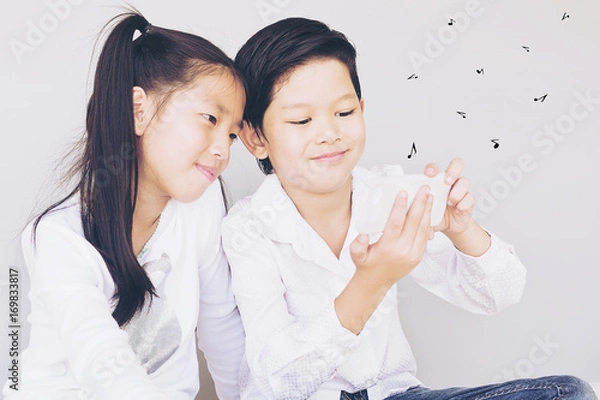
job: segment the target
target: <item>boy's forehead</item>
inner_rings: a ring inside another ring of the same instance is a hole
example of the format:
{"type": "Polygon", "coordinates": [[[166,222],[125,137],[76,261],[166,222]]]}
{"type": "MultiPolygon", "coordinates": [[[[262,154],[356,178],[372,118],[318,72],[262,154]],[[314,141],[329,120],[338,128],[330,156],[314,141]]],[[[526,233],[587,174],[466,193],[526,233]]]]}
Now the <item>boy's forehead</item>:
{"type": "Polygon", "coordinates": [[[337,86],[341,88],[347,86],[349,90],[341,90],[345,93],[338,94],[337,92],[330,94],[339,96],[339,101],[351,97],[355,99],[356,95],[349,71],[345,64],[334,58],[328,58],[326,59],[315,59],[286,71],[273,87],[272,101],[277,101],[285,109],[302,107],[308,105],[308,101],[314,99],[312,90],[318,90],[327,87],[337,86]],[[307,98],[302,98],[304,93],[307,98]]]}
{"type": "MultiPolygon", "coordinates": [[[[285,103],[281,105],[281,109],[288,110],[311,107],[311,103],[301,102],[288,102],[290,103],[285,103]]],[[[349,92],[344,94],[343,94],[333,100],[336,102],[341,102],[347,100],[353,100],[358,98],[355,92],[349,92]]]]}

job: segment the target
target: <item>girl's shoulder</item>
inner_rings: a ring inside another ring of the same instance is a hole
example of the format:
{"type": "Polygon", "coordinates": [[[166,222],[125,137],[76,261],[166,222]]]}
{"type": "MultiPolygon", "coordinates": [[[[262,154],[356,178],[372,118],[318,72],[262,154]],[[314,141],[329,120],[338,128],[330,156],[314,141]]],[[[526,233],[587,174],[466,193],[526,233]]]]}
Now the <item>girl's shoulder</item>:
{"type": "Polygon", "coordinates": [[[46,231],[60,230],[70,232],[77,236],[84,237],[83,228],[81,218],[81,205],[78,197],[74,196],[55,208],[49,211],[36,223],[37,217],[27,225],[25,231],[33,232],[33,230],[42,232],[42,237],[46,231]]]}

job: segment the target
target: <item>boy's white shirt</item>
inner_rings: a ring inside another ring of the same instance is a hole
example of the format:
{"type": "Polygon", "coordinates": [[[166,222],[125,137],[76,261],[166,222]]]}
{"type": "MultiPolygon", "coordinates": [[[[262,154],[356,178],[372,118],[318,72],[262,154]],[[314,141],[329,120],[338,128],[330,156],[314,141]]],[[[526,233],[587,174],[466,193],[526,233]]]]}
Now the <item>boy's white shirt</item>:
{"type": "Polygon", "coordinates": [[[29,320],[32,326],[29,347],[22,353],[19,391],[9,390],[9,380],[2,390],[7,399],[138,399],[193,400],[199,388],[198,364],[196,353],[196,338],[206,357],[220,399],[239,399],[237,377],[244,346],[243,328],[230,288],[231,280],[228,265],[220,243],[221,220],[225,212],[220,185],[216,180],[197,201],[185,204],[170,200],[162,214],[157,231],[147,245],[148,250],[140,259],[140,264],[163,267],[148,274],[161,297],[154,297],[151,308],[158,311],[141,318],[121,330],[111,315],[114,305],[111,300],[115,286],[104,261],[98,251],[84,238],[78,201],[72,200],[67,206],[44,217],[38,226],[36,250],[31,241],[31,223],[22,235],[22,247],[31,279],[30,299],[32,304],[29,320]],[[132,335],[137,335],[138,340],[135,346],[131,342],[132,335]]]}
{"type": "MultiPolygon", "coordinates": [[[[350,226],[339,260],[320,237],[302,218],[274,174],[268,176],[254,194],[237,202],[223,221],[223,245],[232,269],[232,287],[242,318],[246,334],[246,352],[240,372],[241,399],[284,399],[339,400],[341,390],[352,392],[368,389],[370,399],[378,400],[423,384],[416,378],[416,363],[400,323],[397,310],[397,287],[392,288],[359,335],[355,335],[341,326],[334,309],[334,300],[352,278],[355,268],[349,253],[349,245],[356,236],[354,221],[358,211],[355,207],[367,181],[376,177],[375,173],[357,167],[353,172],[353,208],[350,226]]],[[[526,273],[513,248],[491,233],[492,245],[481,257],[472,257],[459,252],[445,235],[437,233],[429,243],[423,261],[409,274],[417,283],[453,304],[475,313],[490,314],[519,301],[523,290],[526,273]]],[[[389,168],[377,170],[378,174],[389,172],[389,168]]]]}

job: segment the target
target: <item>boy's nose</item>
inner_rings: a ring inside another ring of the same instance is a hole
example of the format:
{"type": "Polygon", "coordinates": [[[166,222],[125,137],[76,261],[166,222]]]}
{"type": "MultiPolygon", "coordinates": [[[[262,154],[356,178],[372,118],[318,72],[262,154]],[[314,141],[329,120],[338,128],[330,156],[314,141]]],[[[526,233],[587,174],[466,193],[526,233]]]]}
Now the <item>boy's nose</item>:
{"type": "Polygon", "coordinates": [[[318,127],[317,140],[318,143],[333,143],[341,137],[341,134],[338,127],[333,118],[326,118],[320,126],[318,127]]]}

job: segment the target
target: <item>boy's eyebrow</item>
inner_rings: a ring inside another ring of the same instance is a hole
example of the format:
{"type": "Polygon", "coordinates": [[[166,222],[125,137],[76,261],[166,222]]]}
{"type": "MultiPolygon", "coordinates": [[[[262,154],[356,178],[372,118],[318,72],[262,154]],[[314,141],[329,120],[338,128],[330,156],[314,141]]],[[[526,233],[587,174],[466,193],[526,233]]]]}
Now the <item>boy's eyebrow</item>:
{"type": "MultiPolygon", "coordinates": [[[[282,106],[282,109],[286,109],[304,108],[312,106],[308,103],[295,103],[291,104],[282,106]]],[[[356,93],[353,92],[349,92],[337,98],[334,102],[338,102],[349,99],[353,99],[357,97],[356,93]]]]}

